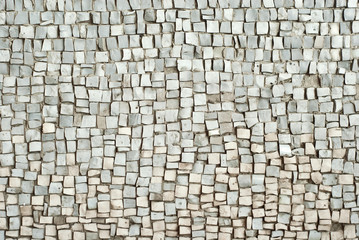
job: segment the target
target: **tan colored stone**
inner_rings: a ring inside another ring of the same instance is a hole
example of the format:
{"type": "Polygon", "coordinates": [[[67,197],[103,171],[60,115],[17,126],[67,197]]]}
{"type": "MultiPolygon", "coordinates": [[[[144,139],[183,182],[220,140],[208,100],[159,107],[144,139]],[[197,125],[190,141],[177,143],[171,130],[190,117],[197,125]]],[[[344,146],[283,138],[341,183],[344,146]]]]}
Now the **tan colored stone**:
{"type": "Polygon", "coordinates": [[[306,210],[304,211],[305,215],[305,222],[308,223],[316,223],[318,221],[318,217],[317,212],[316,210],[306,210]]]}
{"type": "Polygon", "coordinates": [[[338,182],[340,184],[345,184],[343,185],[349,184],[353,184],[354,182],[354,177],[353,175],[345,174],[341,174],[343,175],[339,175],[338,182]]]}
{"type": "Polygon", "coordinates": [[[311,177],[312,181],[316,184],[320,184],[322,182],[323,178],[321,173],[319,172],[313,172],[312,174],[311,172],[311,177]]]}

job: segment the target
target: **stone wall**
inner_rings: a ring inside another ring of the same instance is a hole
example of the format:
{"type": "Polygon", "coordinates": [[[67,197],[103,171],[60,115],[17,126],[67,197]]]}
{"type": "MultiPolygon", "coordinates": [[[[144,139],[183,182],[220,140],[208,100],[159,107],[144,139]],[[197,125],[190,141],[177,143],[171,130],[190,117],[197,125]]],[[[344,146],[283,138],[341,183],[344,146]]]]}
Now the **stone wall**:
{"type": "Polygon", "coordinates": [[[0,239],[153,239],[157,240],[248,239],[359,239],[359,83],[358,72],[359,42],[359,8],[356,0],[0,0],[0,239]]]}

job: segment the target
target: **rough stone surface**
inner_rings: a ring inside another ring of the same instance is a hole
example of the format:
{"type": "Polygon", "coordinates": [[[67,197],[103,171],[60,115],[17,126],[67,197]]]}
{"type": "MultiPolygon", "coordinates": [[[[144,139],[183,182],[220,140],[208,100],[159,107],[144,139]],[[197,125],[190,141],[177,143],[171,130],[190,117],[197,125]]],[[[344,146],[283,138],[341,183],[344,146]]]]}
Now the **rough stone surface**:
{"type": "Polygon", "coordinates": [[[359,72],[359,9],[357,0],[76,0],[2,0],[0,4],[0,239],[152,239],[156,240],[209,239],[359,239],[359,72]]]}

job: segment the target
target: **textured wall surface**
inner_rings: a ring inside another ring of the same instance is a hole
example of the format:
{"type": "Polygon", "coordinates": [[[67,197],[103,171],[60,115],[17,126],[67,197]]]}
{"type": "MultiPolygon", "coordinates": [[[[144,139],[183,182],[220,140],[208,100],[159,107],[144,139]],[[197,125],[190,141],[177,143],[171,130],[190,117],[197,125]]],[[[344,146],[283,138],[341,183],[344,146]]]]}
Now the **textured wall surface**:
{"type": "Polygon", "coordinates": [[[358,76],[359,38],[359,9],[357,0],[84,0],[0,0],[0,239],[153,239],[157,240],[194,239],[312,239],[359,239],[359,80],[358,76]]]}

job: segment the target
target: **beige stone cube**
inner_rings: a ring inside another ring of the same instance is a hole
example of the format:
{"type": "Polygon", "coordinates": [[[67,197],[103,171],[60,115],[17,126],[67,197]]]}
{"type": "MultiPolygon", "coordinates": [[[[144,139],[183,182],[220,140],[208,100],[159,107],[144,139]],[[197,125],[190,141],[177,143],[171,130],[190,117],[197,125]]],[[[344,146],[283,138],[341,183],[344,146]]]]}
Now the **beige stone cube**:
{"type": "Polygon", "coordinates": [[[32,229],[33,229],[32,227],[22,226],[20,228],[20,235],[23,236],[32,236],[32,229]]]}
{"type": "Polygon", "coordinates": [[[210,153],[212,154],[208,154],[208,163],[211,164],[220,164],[220,154],[218,153],[210,153]]]}
{"type": "Polygon", "coordinates": [[[5,230],[8,229],[7,226],[7,219],[2,217],[1,219],[0,217],[0,228],[1,230],[5,230]]]}
{"type": "Polygon", "coordinates": [[[163,221],[156,221],[154,222],[153,223],[153,231],[156,232],[165,230],[165,222],[163,221]]]}
{"type": "Polygon", "coordinates": [[[21,179],[19,178],[18,178],[13,177],[9,178],[9,186],[13,188],[19,188],[21,185],[21,179]]]}
{"type": "Polygon", "coordinates": [[[250,129],[238,128],[237,131],[237,138],[242,139],[250,139],[250,129]]]}
{"type": "Polygon", "coordinates": [[[49,186],[50,184],[50,176],[46,175],[38,175],[38,182],[37,180],[38,185],[43,186],[49,186]]]}
{"type": "Polygon", "coordinates": [[[189,178],[189,182],[194,183],[200,183],[202,178],[201,174],[199,174],[191,173],[189,178]]]}
{"type": "Polygon", "coordinates": [[[241,173],[252,173],[253,171],[253,165],[250,163],[240,163],[240,169],[241,173]]]}
{"type": "Polygon", "coordinates": [[[137,207],[145,207],[143,208],[149,207],[149,202],[147,197],[145,196],[141,196],[143,197],[137,197],[136,201],[137,205],[137,207]]]}
{"type": "Polygon", "coordinates": [[[243,196],[245,197],[240,196],[239,199],[239,203],[240,205],[249,206],[252,204],[252,197],[250,196],[243,196]]]}
{"type": "Polygon", "coordinates": [[[331,239],[344,239],[344,235],[343,231],[331,231],[330,233],[331,235],[331,239]]]}
{"type": "Polygon", "coordinates": [[[317,200],[316,203],[316,208],[319,209],[328,209],[329,207],[329,201],[327,200],[317,200]]]}
{"type": "Polygon", "coordinates": [[[62,229],[64,230],[60,230],[59,229],[58,234],[59,239],[72,239],[72,233],[70,229],[62,229]]]}
{"type": "Polygon", "coordinates": [[[56,129],[55,124],[51,123],[44,123],[42,127],[43,134],[44,133],[54,133],[56,129]]]}
{"type": "Polygon", "coordinates": [[[354,176],[349,174],[342,174],[341,176],[340,174],[338,180],[339,184],[345,184],[343,185],[349,184],[353,184],[354,182],[354,176]]]}
{"type": "Polygon", "coordinates": [[[102,202],[98,202],[98,212],[101,213],[106,213],[110,212],[110,202],[108,201],[100,201],[102,202]]]}
{"type": "Polygon", "coordinates": [[[176,176],[177,176],[176,174],[176,170],[166,170],[164,176],[165,181],[174,181],[176,180],[176,176]]]}
{"type": "Polygon", "coordinates": [[[188,187],[186,186],[177,185],[175,191],[175,196],[181,198],[186,198],[188,194],[188,187]]]}
{"type": "Polygon", "coordinates": [[[320,220],[324,219],[331,220],[331,213],[329,209],[325,209],[321,210],[318,210],[318,215],[320,220]]]}
{"type": "Polygon", "coordinates": [[[151,210],[153,211],[160,212],[164,212],[164,202],[151,202],[151,210]]]}
{"type": "MultiPolygon", "coordinates": [[[[116,230],[116,234],[120,236],[128,236],[129,229],[123,228],[117,228],[116,230]]],[[[121,226],[120,224],[119,226],[121,226]]]]}
{"type": "Polygon", "coordinates": [[[175,198],[175,196],[174,192],[172,192],[166,191],[168,192],[164,192],[163,195],[163,201],[173,201],[175,198]]]}
{"type": "Polygon", "coordinates": [[[346,149],[334,149],[333,152],[333,158],[344,158],[344,157],[346,153],[346,149]]]}
{"type": "Polygon", "coordinates": [[[103,169],[113,169],[114,159],[112,158],[104,158],[103,167],[103,169]]]}
{"type": "Polygon", "coordinates": [[[355,225],[345,225],[344,228],[344,238],[347,239],[356,238],[356,230],[355,225]]]}
{"type": "Polygon", "coordinates": [[[321,173],[319,172],[312,172],[311,174],[311,178],[314,183],[316,184],[320,184],[322,182],[323,178],[321,173]]]}
{"type": "Polygon", "coordinates": [[[254,153],[263,153],[264,149],[264,146],[261,144],[251,144],[251,151],[254,153]]]}
{"type": "Polygon", "coordinates": [[[238,150],[231,150],[227,151],[227,160],[234,160],[238,159],[238,150]]]}
{"type": "Polygon", "coordinates": [[[201,185],[199,184],[190,184],[189,189],[189,194],[194,194],[196,195],[201,193],[201,185]]]}
{"type": "Polygon", "coordinates": [[[350,210],[348,209],[341,209],[340,212],[339,223],[350,223],[350,210]]]}
{"type": "Polygon", "coordinates": [[[318,221],[318,217],[317,212],[316,210],[306,210],[304,211],[305,215],[305,222],[308,223],[316,223],[318,221]]]}
{"type": "Polygon", "coordinates": [[[123,198],[122,191],[123,190],[117,189],[111,189],[110,193],[111,199],[112,200],[121,199],[123,198]]]}

